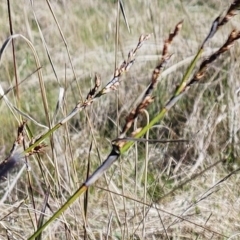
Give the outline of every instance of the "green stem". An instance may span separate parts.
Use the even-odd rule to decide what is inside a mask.
[[[35,232],[32,236],[27,239],[29,240],[34,240],[47,226],[62,214],[75,200],[87,190],[87,187],[83,184],[68,200],[54,215],[51,215],[53,216]]]

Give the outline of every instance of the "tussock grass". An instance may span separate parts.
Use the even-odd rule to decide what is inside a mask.
[[[231,41],[226,43],[227,50],[221,49],[234,27],[238,30],[239,16],[235,16],[222,26],[213,37],[203,44],[214,20],[222,11],[224,16],[231,3],[224,1],[150,1],[123,1],[125,13],[130,29],[129,33],[121,12],[117,12],[117,1],[65,1],[37,2],[32,5],[21,1],[10,4],[13,33],[23,35],[31,42],[41,65],[36,65],[33,52],[25,40],[14,38],[15,57],[11,51],[11,42],[1,56],[0,83],[6,95],[0,99],[0,118],[1,128],[0,143],[2,160],[6,159],[1,165],[0,213],[0,239],[114,239],[238,239],[240,230],[238,225],[239,139],[239,43],[236,41],[230,50]],[[9,37],[8,8],[5,3],[0,6],[2,17],[0,39],[2,43]],[[118,160],[100,179],[102,168],[96,178],[89,177],[105,160],[114,156],[113,161]],[[128,56],[129,50],[135,49],[138,35],[151,32],[151,39],[139,39],[143,46]],[[168,36],[181,19],[185,19],[180,33],[173,34],[172,42]],[[118,49],[115,55],[116,18],[118,13],[120,19]],[[52,129],[48,131],[32,120]],[[200,48],[196,64],[193,59]],[[148,83],[151,90],[144,96]],[[192,64],[195,70],[186,70]],[[144,137],[137,142],[134,137]],[[188,78],[183,78],[185,73],[189,73]],[[166,39],[165,46],[170,47],[162,51]],[[19,85],[17,89],[15,71]],[[118,70],[113,69],[116,61]],[[204,59],[211,56],[208,63]],[[60,93],[64,88],[64,97]],[[158,73],[160,77],[156,86]]]

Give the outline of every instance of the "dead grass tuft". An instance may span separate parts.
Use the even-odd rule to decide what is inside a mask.
[[[0,239],[185,239],[238,239],[240,234],[239,217],[239,131],[240,127],[239,98],[240,53],[239,42],[239,0],[229,2],[221,0],[197,1],[121,1],[118,12],[118,1],[52,1],[27,3],[22,0],[10,3],[13,35],[9,37],[9,9],[6,3],[0,5],[0,12],[3,20],[0,24],[2,32],[0,40],[3,45],[0,51],[0,121],[1,125],[0,144],[0,156],[4,159],[0,166],[1,185],[0,196]],[[118,51],[114,53],[116,31],[118,31]],[[44,231],[36,236],[31,234],[44,227]],[[53,216],[57,216],[56,220],[45,226]],[[119,29],[116,30],[116,20],[119,16]],[[115,70],[114,62],[122,63]],[[136,36],[141,36],[135,46]],[[87,191],[83,199],[80,195]],[[64,212],[58,212],[65,207]],[[83,191],[75,198],[79,191]]]

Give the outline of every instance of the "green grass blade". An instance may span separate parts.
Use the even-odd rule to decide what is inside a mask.
[[[53,222],[56,218],[60,217],[60,216],[73,202],[87,190],[87,187],[84,185],[82,185],[68,200],[51,218],[36,231],[32,236],[28,238],[28,240],[32,240],[36,238],[44,229],[48,227],[49,224]]]

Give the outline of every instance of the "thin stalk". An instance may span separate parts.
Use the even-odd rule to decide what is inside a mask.
[[[87,186],[83,185],[68,199],[68,200],[57,212],[53,214],[53,216],[40,227],[28,240],[32,240],[36,238],[49,224],[59,217],[60,217],[63,212],[68,209],[71,204],[80,196],[87,190]]]
[[[148,168],[149,152],[149,143],[150,142],[146,141],[145,146],[145,157],[144,178],[144,202],[147,202],[147,186],[148,180],[147,182],[148,176]],[[142,230],[143,239],[145,239],[145,222],[146,218],[144,217],[143,220],[143,232]],[[144,112],[146,116],[147,120],[147,124],[149,124],[149,116],[148,112],[144,109]],[[144,204],[143,209],[143,216],[145,216],[146,216],[146,207]],[[149,129],[146,133],[146,140],[150,139],[149,138]]]

